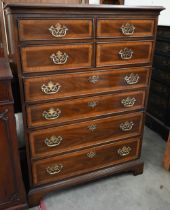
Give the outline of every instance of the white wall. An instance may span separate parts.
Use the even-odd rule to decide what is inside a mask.
[[[159,25],[169,25],[170,27],[170,0],[125,0],[125,4],[128,5],[146,5],[159,6],[163,6],[167,9],[163,11],[162,11],[160,16],[159,17]],[[99,0],[90,0],[88,1],[92,4],[99,4]]]
[[[158,6],[162,6],[166,8],[166,10],[162,11],[160,16],[159,17],[159,23],[157,24],[162,25],[169,25],[170,27],[170,0],[125,0],[125,4],[128,5],[147,5]]]
[[[99,4],[100,0],[89,0],[89,3],[92,4]]]

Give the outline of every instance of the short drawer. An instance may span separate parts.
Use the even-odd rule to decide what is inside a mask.
[[[21,41],[36,40],[52,40],[73,39],[83,39],[90,38],[93,36],[92,23],[92,19],[51,19],[45,20],[41,19],[35,20],[37,19],[31,19],[27,20],[20,20],[19,23],[19,36]]]
[[[57,45],[45,46],[33,46],[22,48],[21,50],[22,68],[24,73],[28,73],[43,72],[61,70],[73,69],[82,68],[88,68],[92,66],[92,57],[93,45],[91,44],[85,44],[59,45],[55,44]]]
[[[127,64],[147,64],[151,63],[152,58],[152,54],[153,42],[149,41],[137,42],[133,41],[126,41],[128,42],[106,43],[98,43],[97,46],[97,64],[95,64],[99,67],[104,66],[126,65]]]
[[[40,101],[52,99],[61,99],[74,96],[78,96],[91,94],[95,94],[105,92],[121,90],[125,90],[144,87],[148,85],[149,74],[150,68],[145,67],[141,68],[111,70],[103,71],[96,71],[85,73],[69,73],[65,75],[61,74],[49,76],[37,77],[30,77],[24,79],[24,83],[25,97],[27,102],[36,101]]]
[[[102,146],[94,147],[77,152],[45,159],[43,160],[35,161],[32,163],[33,181],[34,185],[46,184],[54,181],[58,181],[67,178],[75,176],[107,167],[118,164],[138,158],[139,153],[140,139],[136,138],[114,143],[106,144]]]
[[[152,36],[154,35],[155,21],[156,20],[150,19],[147,20],[143,19],[139,20],[131,19],[98,19],[97,24],[97,37],[106,38],[126,37],[145,37]]]
[[[34,131],[30,131],[29,135],[30,149],[32,158],[46,157],[53,154],[60,154],[64,152],[72,151],[76,149],[80,149],[89,146],[114,140],[115,141],[125,138],[127,138],[135,136],[140,135],[143,123],[143,113],[137,113],[127,114],[116,116],[109,117],[101,119],[91,120],[84,122],[66,125],[64,126],[52,127],[52,128]]]
[[[38,105],[30,105],[26,107],[27,113],[27,119],[28,127],[33,127],[49,125],[59,123],[68,122],[81,119],[85,119],[89,118],[108,114],[121,112],[144,108],[145,92],[139,91],[137,92],[132,92],[117,94],[112,94],[101,96],[96,96],[78,99],[68,100],[64,101],[47,103]]]

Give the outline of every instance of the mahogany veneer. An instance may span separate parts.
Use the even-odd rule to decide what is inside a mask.
[[[57,102],[50,102],[39,105],[32,105],[27,107],[27,117],[28,127],[34,127],[55,124],[60,124],[65,122],[65,123],[81,119],[86,119],[92,117],[101,116],[115,113],[119,112],[123,112],[138,109],[143,109],[144,107],[144,98],[140,99],[138,95],[136,95],[129,93],[128,96],[120,94],[118,97],[115,95],[108,95],[92,97],[90,99],[92,100],[89,100],[89,98],[70,100]],[[50,111],[50,109],[54,109],[59,114],[58,118],[54,119],[50,121],[50,120],[47,121],[45,113]],[[134,103],[133,107],[127,107],[122,103],[129,97],[135,98],[139,104],[138,106]]]
[[[140,158],[144,120],[144,114],[148,92],[158,15],[163,7],[127,7],[83,5],[67,5],[44,4],[38,5],[8,4],[6,8],[6,15],[10,52],[18,69],[23,112],[30,182],[29,200],[30,206],[36,205],[46,193],[117,173],[131,170],[135,175],[143,173],[143,163]]]
[[[109,20],[107,19],[98,19],[97,32],[97,36],[103,38],[112,38],[123,37],[126,35],[122,34],[121,30],[119,30],[117,29],[122,27],[121,26],[126,24],[127,22],[133,24],[135,24],[136,30],[135,28],[135,33],[130,35],[132,37],[146,37],[146,36],[150,37],[154,36],[154,30],[155,20],[153,19],[148,19],[146,20],[142,18],[143,19],[129,19],[131,18],[123,19],[118,19],[120,20],[110,18]]]
[[[114,140],[115,141],[123,139],[121,138],[126,138],[136,136],[141,134],[142,128],[143,113],[133,113],[131,114],[122,115],[116,116],[112,116],[100,119],[95,119],[95,120],[78,123],[75,123],[71,125],[67,125],[55,127],[47,128],[42,131],[34,131],[29,134],[30,143],[31,151],[33,159],[40,157],[63,153],[63,152],[68,151],[84,148],[95,144],[95,145]],[[134,124],[133,128],[129,131],[123,132],[119,127],[122,122],[126,122],[127,120],[131,120]],[[54,145],[53,141],[52,141],[55,136],[60,140]],[[49,147],[52,146],[54,147]]]
[[[50,75],[38,77],[34,76],[35,77],[29,77],[25,78],[24,83],[24,88],[26,101],[31,102],[53,99],[61,99],[71,97],[97,94],[101,93],[105,93],[113,91],[113,92],[123,90],[130,90],[138,88],[147,88],[148,83],[150,68],[146,67],[139,68],[134,68],[107,70],[101,71],[97,69],[90,69],[93,71],[89,72],[83,71],[85,72],[64,74]],[[45,94],[41,89],[42,85],[48,86],[50,81],[55,85],[56,83],[59,88],[57,94]],[[129,84],[126,79],[133,77],[133,76],[137,75],[139,78],[137,83]],[[75,71],[75,69],[72,70]]]
[[[70,69],[83,68],[92,67],[92,44],[85,44],[65,45],[56,45],[52,46],[42,46],[30,47],[22,48],[21,54],[22,58],[22,61],[23,71],[27,73],[32,72],[33,72],[54,71],[62,69]],[[60,51],[64,51],[68,57],[66,63],[61,65],[56,66],[56,64],[51,61],[51,56],[54,55],[55,57],[55,52],[62,52]]]
[[[139,63],[137,64],[144,63],[146,64],[151,62],[152,52],[153,46],[152,42],[133,42],[125,41],[127,42],[120,42],[119,40],[119,43],[110,43],[112,42],[99,44],[97,46],[97,60],[96,65],[99,67],[104,66],[108,66],[121,65]],[[122,49],[129,49],[133,51],[134,52],[132,58],[130,59],[120,59],[120,56],[118,56]]]
[[[111,165],[111,166],[119,163],[124,162],[135,159],[138,157],[139,149],[139,145],[140,139],[129,139],[125,141],[127,142],[121,142],[121,141],[103,145],[101,146],[96,147],[92,147],[89,149],[85,149],[80,151],[67,154],[51,158],[48,158],[44,160],[34,161],[32,165],[33,169],[33,175],[34,173],[33,181],[35,185],[37,185],[47,183],[54,181],[58,181],[69,177],[74,177],[77,175],[89,172],[89,171],[93,171],[98,170],[101,168],[107,167]],[[58,170],[59,172],[58,176],[49,176],[50,171],[46,173],[46,169],[48,169],[48,167],[55,167],[56,162],[57,162],[59,166]],[[124,147],[128,147],[132,149],[132,152],[127,156],[122,156],[117,153],[117,151]]]
[[[92,19],[66,19],[43,20],[38,20],[32,19],[34,20],[21,20],[19,23],[19,33],[20,39],[21,41],[32,40],[55,40],[56,38],[49,33],[49,29],[48,31],[49,25],[55,25],[58,20],[60,24],[63,25],[67,25],[67,28],[69,28],[69,34],[65,37],[61,37],[61,39],[78,39],[82,38],[88,39],[92,38],[93,28],[92,29],[93,25]],[[36,24],[36,29],[35,27],[33,31],[32,29]]]

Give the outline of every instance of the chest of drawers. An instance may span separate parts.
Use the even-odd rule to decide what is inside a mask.
[[[37,204],[46,193],[117,173],[125,171],[132,171],[135,175],[143,172],[143,163],[140,158],[145,109],[148,92],[158,15],[163,8],[159,7],[129,7],[77,5],[69,5],[65,6],[59,5],[36,5],[8,4],[6,8],[7,29],[11,56],[18,69],[24,121],[28,163],[29,167],[30,184],[29,201],[31,206]]]

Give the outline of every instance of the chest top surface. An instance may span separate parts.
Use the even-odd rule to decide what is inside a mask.
[[[107,14],[115,12],[119,13],[124,12],[124,13],[129,12],[134,12],[131,14],[138,14],[139,12],[143,13],[143,12],[147,13],[151,13],[153,12],[159,14],[159,12],[165,9],[164,7],[160,6],[137,6],[117,5],[100,5],[80,4],[66,4],[68,5],[62,4],[32,4],[26,3],[28,4],[18,3],[11,3],[4,5],[4,9],[8,10],[7,11],[7,13],[19,13],[23,11],[24,9],[24,13],[32,13],[30,14],[36,13],[40,13],[45,11],[48,10],[51,12],[57,9],[59,13],[60,12],[63,12],[64,10],[68,12],[71,11],[80,12],[86,11],[86,14],[93,12],[93,13],[100,12],[104,12]]]

